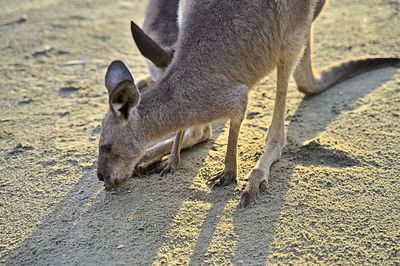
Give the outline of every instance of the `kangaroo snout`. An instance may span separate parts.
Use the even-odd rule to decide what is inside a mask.
[[[130,174],[122,173],[116,173],[103,168],[103,170],[100,166],[97,172],[97,174],[98,180],[104,182],[104,184],[106,187],[110,187],[112,188],[116,187],[126,181],[130,176]],[[130,173],[131,173],[131,171],[127,172]]]
[[[128,177],[119,178],[115,176],[110,175],[104,176],[103,174],[99,173],[97,173],[99,181],[103,181],[106,187],[116,187],[120,184],[124,182],[127,178]]]

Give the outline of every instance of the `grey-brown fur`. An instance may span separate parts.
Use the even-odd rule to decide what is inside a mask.
[[[116,86],[110,93],[110,107],[112,111],[108,112],[104,121],[100,139],[99,172],[104,176],[106,184],[115,185],[123,181],[130,173],[149,143],[163,136],[191,126],[210,122],[217,119],[226,118],[230,119],[230,127],[224,171],[212,179],[216,185],[223,185],[236,180],[237,168],[237,141],[241,123],[246,110],[248,91],[272,70],[276,67],[278,75],[276,96],[273,116],[266,140],[266,150],[259,162],[250,175],[248,184],[241,197],[241,206],[247,206],[257,198],[261,186],[268,176],[270,167],[274,161],[278,159],[285,144],[284,122],[286,98],[289,78],[295,71],[295,79],[301,89],[309,94],[314,94],[324,90],[347,77],[349,72],[354,72],[356,63],[344,64],[343,67],[334,68],[321,78],[331,80],[322,80],[313,74],[310,58],[311,50],[311,25],[325,1],[311,0],[244,0],[240,1],[224,0],[207,0],[199,1],[191,0],[186,3],[181,23],[181,27],[173,59],[165,74],[152,90],[148,90],[141,94],[139,103],[134,105],[127,120],[119,112],[138,100],[133,96],[137,94],[133,82],[120,80],[121,85],[132,90],[126,90],[127,96],[122,98],[115,97],[113,90],[118,90],[120,85]],[[360,60],[368,63],[364,70],[370,69],[370,63],[375,66],[398,61],[398,59]],[[111,144],[111,151],[104,151],[100,148]],[[302,57],[305,46],[307,50]]]
[[[133,38],[139,50],[148,60],[148,64],[151,76],[137,83],[138,89],[142,91],[154,86],[155,82],[161,78],[172,59],[173,55],[173,47],[178,38],[177,13],[179,2],[178,0],[171,1],[167,0],[150,0],[148,3],[144,25],[142,30],[133,22],[131,22],[131,29]],[[186,149],[198,143],[208,140],[211,136],[211,123],[203,125],[198,125],[190,128],[185,131],[179,131],[175,138],[166,140],[155,145],[149,148],[138,163],[136,168],[140,172],[147,171],[149,173],[161,173],[161,175],[174,171],[179,168],[180,162],[180,152],[181,148]],[[155,164],[161,161],[162,157],[170,153],[168,160],[164,161],[157,165]],[[147,170],[153,167],[150,171]]]
[[[177,22],[177,15],[179,3],[179,0],[149,0],[146,10],[145,19],[143,25],[143,31],[151,38],[157,43],[161,46],[167,49],[172,48],[176,41],[178,37],[179,32]],[[153,64],[152,62],[148,61],[148,64],[151,76],[153,80],[157,80],[162,76],[164,68],[163,70]]]

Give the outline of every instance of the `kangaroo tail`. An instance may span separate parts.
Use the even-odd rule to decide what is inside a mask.
[[[312,90],[299,86],[299,90],[306,94],[316,94],[325,90],[340,82],[360,74],[376,69],[384,67],[393,66],[400,66],[400,58],[366,58],[364,59],[357,59],[339,63],[331,66],[325,69],[320,72],[319,77],[315,78],[313,88]]]

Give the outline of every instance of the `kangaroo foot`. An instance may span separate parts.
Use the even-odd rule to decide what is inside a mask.
[[[210,185],[211,183],[213,188],[223,186],[229,185],[231,183],[236,183],[236,174],[233,174],[226,171],[223,171],[207,180]]]
[[[150,174],[158,173],[162,176],[164,176],[168,174],[169,173],[173,173],[177,170],[179,169],[179,163],[174,160],[167,159],[166,161],[163,161],[153,166],[155,167],[151,169],[147,172]]]
[[[146,174],[153,168],[157,165],[161,163],[161,159],[159,158],[155,158],[153,159],[140,161],[135,167],[135,170],[133,170],[139,174],[144,175]]]
[[[245,208],[251,205],[252,204],[259,198],[261,190],[261,187],[253,187],[252,189],[248,190],[244,190],[242,193],[239,205],[240,208]]]
[[[139,80],[136,85],[139,91],[140,91],[151,88],[152,87],[155,85],[155,81],[150,77],[148,77],[145,79]]]
[[[265,176],[263,172],[259,170],[253,170],[249,178],[249,182],[246,187],[245,189],[242,193],[240,201],[238,207],[241,208],[245,208],[249,206],[255,202],[259,197],[261,193],[265,188],[266,184],[266,179],[264,179],[264,175]]]

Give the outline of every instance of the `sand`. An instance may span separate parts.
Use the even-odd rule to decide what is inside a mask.
[[[306,99],[291,82],[286,123],[288,142],[282,157],[273,167],[266,189],[256,204],[245,210],[235,209],[248,173],[263,152],[265,136],[271,119],[275,87],[275,72],[251,92],[247,117],[242,128],[239,143],[239,184],[213,190],[204,181],[221,169],[227,140],[227,125],[219,122],[214,125],[213,140],[184,152],[180,171],[162,178],[157,175],[131,179],[117,190],[106,191],[96,177],[97,146],[101,120],[107,108],[107,94],[103,82],[106,67],[112,60],[121,59],[128,63],[137,80],[147,76],[147,66],[132,42],[129,27],[131,18],[141,25],[144,14],[145,1],[122,0],[117,2],[101,0],[46,0],[38,1],[2,0],[0,15],[0,240],[1,265],[83,265],[214,264],[219,265],[330,264],[399,265],[400,259],[400,70],[387,68],[361,75],[338,85],[318,96]],[[314,59],[317,67],[326,66],[335,61],[364,56],[400,56],[400,2],[395,0],[371,0],[363,1],[335,0],[316,22]]]

